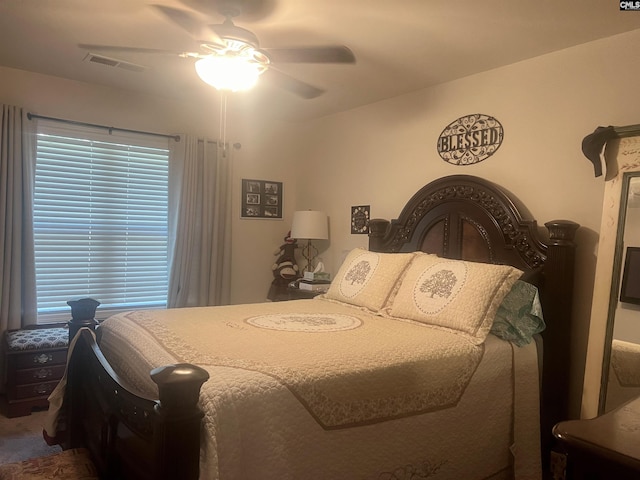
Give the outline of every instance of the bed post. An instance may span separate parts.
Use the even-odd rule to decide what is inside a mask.
[[[83,403],[81,399],[81,393],[79,388],[74,388],[75,385],[81,385],[84,371],[88,364],[89,352],[85,346],[78,344],[77,350],[73,352],[75,358],[80,358],[71,363],[68,359],[67,385],[70,393],[65,399],[67,423],[66,439],[62,442],[65,448],[73,448],[82,446],[84,441],[80,419],[84,418]],[[77,300],[72,300],[67,302],[71,309],[72,319],[68,322],[69,330],[69,346],[71,347],[72,341],[81,328],[87,327],[94,331],[96,326],[95,312],[100,303],[96,300],[89,298],[84,298]],[[72,354],[70,349],[68,355]]]
[[[580,224],[565,220],[556,220],[544,223],[548,230],[550,239],[547,250],[547,258],[544,264],[544,287],[541,293],[546,326],[543,336],[543,356],[541,430],[543,459],[543,463],[548,462],[552,439],[552,428],[559,421],[569,419],[569,402],[571,359],[570,337],[571,333],[575,254],[574,235]]]
[[[369,223],[369,250],[376,252],[382,252],[383,250],[382,245],[384,236],[388,230],[390,223],[390,221],[383,219],[371,219]]]
[[[67,303],[71,308],[71,312],[72,318],[69,322],[69,343],[74,337],[81,328],[86,327],[95,330],[96,325],[95,316],[96,309],[100,305],[99,301],[89,298],[81,298],[83,299],[67,301]]]
[[[158,385],[159,395],[159,403],[155,408],[158,418],[154,437],[156,454],[159,461],[155,479],[174,479],[197,480],[199,476],[200,432],[201,421],[204,415],[198,406],[199,395],[202,384],[210,378],[207,371],[199,367],[188,364],[177,364],[160,367],[151,371],[151,378]]]

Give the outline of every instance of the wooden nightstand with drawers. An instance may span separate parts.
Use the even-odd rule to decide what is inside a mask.
[[[63,376],[66,364],[68,345],[68,328],[57,326],[47,328],[37,328],[7,331],[4,340],[5,362],[7,377],[6,391],[7,395],[7,417],[15,417],[29,415],[33,408],[48,408],[48,397]]]

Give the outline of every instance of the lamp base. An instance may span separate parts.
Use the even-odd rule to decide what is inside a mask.
[[[312,272],[314,268],[314,262],[319,252],[317,248],[311,243],[311,240],[308,240],[307,243],[301,250],[302,255],[306,262],[306,265],[303,271]]]

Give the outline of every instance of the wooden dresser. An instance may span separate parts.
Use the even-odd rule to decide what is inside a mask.
[[[588,479],[593,480],[636,480],[640,478],[640,398],[628,402],[614,410],[595,418],[586,420],[573,420],[561,422],[554,427],[553,432],[567,456],[566,480]]]
[[[7,381],[6,389],[7,393],[7,417],[28,416],[33,408],[48,408],[47,398],[63,376],[66,364],[68,345],[68,328],[57,326],[52,328],[48,326],[44,328],[38,328],[6,331],[4,349],[6,357]]]

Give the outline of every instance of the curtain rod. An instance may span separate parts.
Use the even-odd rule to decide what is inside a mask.
[[[51,117],[31,113],[27,113],[27,118],[30,120],[34,118],[55,121],[69,124],[107,129],[111,135],[113,130],[117,131],[163,137],[173,139],[177,142],[181,141],[179,135],[172,135],[150,132],[114,127],[70,120]]]

